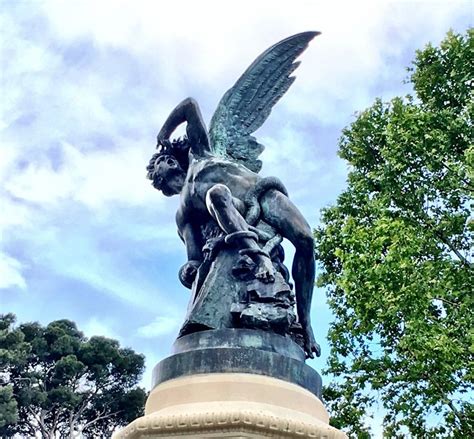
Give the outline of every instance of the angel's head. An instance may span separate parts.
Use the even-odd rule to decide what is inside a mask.
[[[159,151],[153,155],[147,167],[147,178],[152,180],[152,185],[155,189],[159,190],[166,196],[172,196],[180,193],[184,185],[188,166],[188,154],[187,139],[179,139],[174,141],[168,146],[159,145]]]

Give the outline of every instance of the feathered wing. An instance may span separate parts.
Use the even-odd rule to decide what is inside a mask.
[[[262,164],[258,157],[264,148],[251,134],[257,130],[267,119],[273,107],[289,88],[296,78],[290,76],[300,63],[294,60],[306,49],[309,43],[320,32],[304,32],[285,39],[266,50],[254,61],[232,87],[223,96],[211,120],[209,132],[210,148],[213,155],[225,157],[243,164],[252,171],[257,172],[261,169]]]

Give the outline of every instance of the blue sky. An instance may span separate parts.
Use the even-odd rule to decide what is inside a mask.
[[[111,336],[148,357],[144,385],[149,386],[151,367],[168,353],[184,315],[189,293],[177,281],[177,270],[185,261],[185,251],[175,231],[174,218],[178,198],[164,199],[145,179],[145,167],[154,150],[156,135],[168,113],[181,99],[192,95],[200,104],[205,119],[208,123],[219,100],[257,55],[275,42],[306,29],[322,31],[301,58],[296,81],[256,136],[265,145],[263,175],[278,175],[312,226],[318,223],[321,208],[333,203],[344,187],[347,167],[337,156],[337,142],[342,128],[377,97],[385,99],[411,92],[403,80],[415,51],[430,41],[437,45],[449,28],[463,33],[473,21],[470,1],[418,2],[348,2],[284,1],[193,2],[1,0],[0,4],[1,60],[0,233],[0,312],[15,312],[20,322],[35,320],[45,323],[62,318],[73,319],[86,334]],[[324,351],[322,357],[309,363],[318,370],[322,368],[329,350],[324,340],[331,317],[325,304],[324,291],[317,290],[313,299],[313,326]]]

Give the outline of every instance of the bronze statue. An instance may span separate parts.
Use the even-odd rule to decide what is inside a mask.
[[[186,247],[188,260],[179,273],[181,283],[194,291],[187,317],[179,336],[193,332],[224,327],[251,328],[273,331],[291,337],[301,345],[308,357],[320,354],[320,349],[314,338],[310,320],[310,309],[314,283],[315,267],[312,231],[302,215],[290,200],[282,183],[276,178],[262,178],[258,174],[262,164],[258,157],[264,148],[251,134],[262,125],[269,115],[273,106],[289,88],[295,79],[291,74],[300,63],[294,61],[306,48],[318,32],[306,32],[288,38],[271,47],[256,59],[231,89],[225,93],[212,118],[208,133],[196,101],[191,98],[184,99],[170,114],[158,135],[158,152],[154,154],[147,168],[153,186],[167,197],[180,194],[181,200],[176,217],[179,235]],[[295,246],[292,274],[294,282],[294,293],[284,261],[284,252],[280,243],[284,237]],[[186,137],[170,142],[170,137],[177,126],[186,122]],[[296,300],[297,319],[292,309]]]

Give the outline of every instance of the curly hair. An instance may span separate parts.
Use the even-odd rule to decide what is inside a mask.
[[[165,156],[171,156],[175,158],[178,162],[182,169],[186,172],[189,166],[189,157],[188,157],[190,146],[188,139],[185,135],[181,138],[173,139],[169,145],[157,145],[158,152],[155,153],[151,158],[146,168],[147,172],[147,178],[153,181],[153,176],[155,168],[155,164],[158,158]]]

